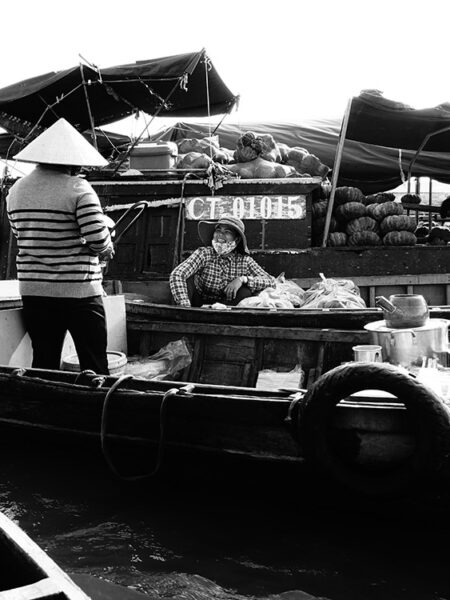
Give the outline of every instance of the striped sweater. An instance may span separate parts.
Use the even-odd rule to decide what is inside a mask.
[[[21,295],[84,298],[103,294],[102,274],[98,256],[111,246],[110,233],[104,222],[104,215],[97,195],[88,182],[78,177],[74,177],[46,166],[38,165],[30,174],[17,181],[11,188],[7,198],[7,211],[12,230],[17,239],[18,251],[16,262]]]

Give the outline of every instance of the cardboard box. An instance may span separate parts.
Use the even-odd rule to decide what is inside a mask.
[[[173,142],[155,142],[151,143],[142,143],[135,146],[130,154],[130,168],[140,170],[165,169],[170,169],[175,167],[178,155],[178,146]]]

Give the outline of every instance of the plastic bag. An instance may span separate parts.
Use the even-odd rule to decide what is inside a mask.
[[[292,303],[294,307],[300,307],[303,305],[305,297],[305,290],[298,285],[294,281],[286,279],[283,271],[276,279],[276,284],[275,289],[285,296]]]
[[[359,288],[350,280],[345,280],[327,279],[321,274],[322,280],[312,286],[305,292],[303,308],[311,309],[315,308],[319,309],[324,308],[338,308],[359,309],[366,308],[366,304],[359,294]]]
[[[283,271],[276,279],[275,287],[267,288],[261,291],[258,295],[249,297],[242,300],[237,306],[247,308],[269,308],[290,309],[302,306],[304,299],[305,291],[293,281],[286,279]]]
[[[260,292],[257,296],[253,296],[245,298],[238,303],[236,307],[251,308],[268,308],[291,309],[295,307],[286,295],[275,288],[266,288]]]
[[[155,354],[145,358],[140,357],[135,360],[131,359],[127,364],[126,373],[136,376],[151,379],[161,379],[172,376],[192,363],[192,353],[185,337],[181,339],[171,342],[164,346]]]

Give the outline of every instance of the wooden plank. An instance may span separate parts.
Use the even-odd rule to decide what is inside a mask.
[[[209,196],[213,195],[210,188],[202,181],[189,181],[175,180],[159,181],[143,180],[143,177],[127,179],[123,176],[119,181],[91,180],[90,182],[101,199],[102,205],[106,206],[121,202],[132,204],[140,199],[148,200],[169,198],[170,199],[178,199],[182,196]],[[296,194],[308,194],[320,185],[321,178],[316,177],[296,178],[269,180],[253,180],[225,181],[220,193],[224,195],[233,195],[240,196],[245,195]]]
[[[253,252],[252,257],[270,273],[277,274],[284,271],[289,279],[301,278],[318,280],[318,273],[323,272],[326,276],[336,278],[348,278],[354,280],[359,277],[385,277],[387,272],[392,276],[432,274],[441,275],[450,273],[450,246],[399,246],[395,247],[382,246],[378,247],[340,247],[314,248],[295,250],[282,249],[263,252]]]
[[[35,583],[12,589],[3,591],[0,592],[0,600],[43,600],[53,598],[57,598],[62,592],[58,582],[50,578],[45,578]],[[68,598],[66,595],[64,598]]]
[[[322,375],[324,360],[325,344],[326,343],[322,342],[319,345],[315,374],[316,378],[320,377]]]
[[[42,579],[34,584],[10,590],[1,590],[0,595],[0,600],[37,600],[41,598],[55,598],[60,596],[69,600],[89,600],[87,596],[49,556],[17,525],[4,514],[0,513],[0,528],[3,539],[3,544],[9,543],[11,550],[24,558],[30,564],[35,564],[41,574]]]
[[[151,351],[150,349],[151,347],[150,333],[148,331],[144,331],[141,335],[139,345],[139,354],[144,357],[149,355]]]
[[[172,322],[151,322],[134,318],[130,318],[127,325],[133,331],[155,331],[176,332],[180,334],[193,333],[200,335],[210,335],[273,339],[321,341],[340,343],[366,343],[369,338],[369,332],[362,330],[315,329],[307,328],[282,328],[249,326],[251,327],[215,324]]]

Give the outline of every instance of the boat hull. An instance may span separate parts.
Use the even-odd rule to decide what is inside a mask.
[[[0,512],[0,555],[1,559],[0,582],[0,597],[6,600],[24,599],[31,600],[42,600],[58,598],[62,600],[89,600],[89,596],[82,591],[63,570],[59,568],[47,554],[17,525],[5,515]]]
[[[183,465],[187,460],[195,466],[205,460],[210,464],[228,463],[239,466],[248,474],[249,464],[288,465],[301,473],[305,462],[297,426],[297,411],[302,394],[200,384],[192,384],[188,387],[182,382],[154,381],[110,377],[103,380],[91,375],[31,369],[15,370],[9,367],[0,367],[0,426],[3,442],[10,438],[23,445],[30,442],[30,449],[36,448],[36,438],[54,445],[56,440],[76,450],[90,444],[102,453],[108,464],[125,478],[143,467],[150,473],[159,461],[162,449],[172,464]],[[414,449],[414,432],[403,404],[394,398],[359,399],[350,397],[336,407],[330,427],[334,448],[356,467],[380,470],[392,467],[408,459]]]

